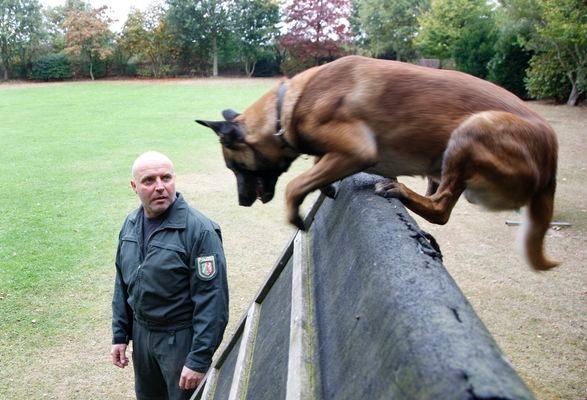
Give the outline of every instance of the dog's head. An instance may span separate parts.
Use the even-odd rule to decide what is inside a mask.
[[[240,206],[251,206],[258,197],[263,203],[269,202],[274,196],[276,183],[280,175],[288,169],[292,160],[288,160],[281,157],[275,158],[276,151],[267,152],[267,147],[274,147],[277,142],[270,136],[264,141],[257,136],[255,140],[249,140],[244,116],[232,110],[223,110],[224,121],[210,121],[196,120],[196,122],[211,129],[216,133],[220,140],[226,165],[236,175],[239,201]]]

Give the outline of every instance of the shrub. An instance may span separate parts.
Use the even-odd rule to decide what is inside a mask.
[[[513,41],[508,42],[500,42],[496,53],[488,65],[489,74],[487,79],[510,91],[525,100],[529,97],[524,80],[532,53]]]
[[[525,82],[528,93],[533,97],[539,99],[553,99],[559,102],[564,102],[571,91],[571,85],[566,75],[561,69],[560,65],[556,60],[552,58],[551,54],[543,53],[533,55],[529,63],[530,68],[527,71]]]
[[[33,62],[32,71],[32,79],[37,80],[49,81],[50,80],[58,80],[69,79],[72,75],[69,61],[65,55],[56,53],[51,53],[39,58]]]

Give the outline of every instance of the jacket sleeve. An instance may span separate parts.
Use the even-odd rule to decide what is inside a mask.
[[[194,304],[194,309],[192,321],[194,331],[191,350],[186,359],[185,366],[199,372],[206,372],[211,364],[213,354],[221,342],[228,320],[228,289],[226,267],[226,262],[221,240],[220,229],[215,230],[204,230],[196,243],[192,253],[193,259],[190,287],[192,300]],[[211,274],[209,270],[202,272],[198,270],[198,263],[204,260],[208,260],[214,256],[214,266]]]
[[[112,344],[128,343],[132,338],[133,313],[127,301],[127,288],[122,278],[122,275],[120,263],[120,252],[121,248],[120,237],[116,257],[116,271],[115,284],[112,303],[112,331],[113,335],[112,340]]]

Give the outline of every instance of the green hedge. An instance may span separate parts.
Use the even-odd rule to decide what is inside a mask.
[[[56,53],[52,53],[41,57],[33,62],[32,73],[32,79],[45,81],[54,80],[59,80],[68,79],[72,77],[69,61],[65,55]]]

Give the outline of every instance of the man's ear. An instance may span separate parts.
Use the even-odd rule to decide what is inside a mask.
[[[136,181],[135,183],[134,179],[131,179],[130,183],[131,187],[136,194]]]
[[[238,124],[233,122],[225,121],[212,121],[196,120],[196,122],[209,128],[213,130],[217,134],[220,139],[221,144],[229,148],[234,148],[235,145],[239,143],[243,143],[245,136]]]

